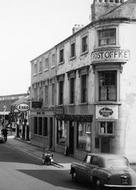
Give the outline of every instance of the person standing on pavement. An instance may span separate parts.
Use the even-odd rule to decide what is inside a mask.
[[[5,126],[1,131],[1,132],[4,137],[5,143],[7,140],[7,136],[8,132]]]

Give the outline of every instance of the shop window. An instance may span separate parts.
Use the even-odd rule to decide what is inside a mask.
[[[61,81],[59,83],[59,105],[63,104],[63,91],[64,83],[65,82]]]
[[[61,145],[65,145],[66,139],[66,126],[64,125],[64,121],[60,120],[57,120],[57,143]]]
[[[113,135],[114,133],[114,123],[109,121],[105,122],[100,122],[100,130],[99,134],[102,135]]]
[[[34,117],[34,134],[37,134],[38,131],[37,126],[37,117]]]
[[[43,136],[48,136],[48,118],[46,117],[44,117],[43,122]]]
[[[83,53],[87,52],[88,48],[88,40],[87,42],[88,37],[86,36],[85,35],[82,39],[82,53]]]
[[[72,58],[76,56],[75,51],[75,43],[72,43],[71,46],[71,56],[70,57]]]
[[[79,122],[78,124],[77,139],[77,148],[81,150],[87,151],[91,151],[91,123],[87,122]]]
[[[99,30],[98,32],[99,46],[111,45],[115,45],[116,43],[116,30],[114,27],[113,29],[109,29]]]
[[[39,117],[39,135],[42,135],[42,117]]]
[[[59,61],[60,63],[64,62],[64,49],[61,49],[59,52]]]
[[[98,71],[99,89],[99,101],[116,101],[117,99],[117,72],[115,71],[100,71],[99,73]]]
[[[73,104],[75,100],[75,78],[70,78],[70,104]]]
[[[87,102],[87,75],[82,75],[81,78],[81,103],[83,103]]]

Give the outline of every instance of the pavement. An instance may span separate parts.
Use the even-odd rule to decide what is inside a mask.
[[[42,160],[43,148],[38,147],[34,145],[32,145],[30,141],[26,141],[16,137],[12,136],[8,136],[7,144],[8,144],[14,147],[14,148],[19,150],[35,158],[39,159],[42,165]],[[51,152],[53,153],[54,164],[61,168],[66,169],[70,169],[70,166],[72,162],[77,162],[77,161],[79,162],[80,161],[72,157],[63,155],[63,154],[55,152]]]

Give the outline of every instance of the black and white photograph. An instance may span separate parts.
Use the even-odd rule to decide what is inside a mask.
[[[136,190],[136,0],[47,0],[0,0],[0,61],[1,65],[0,84],[0,190],[96,190]]]

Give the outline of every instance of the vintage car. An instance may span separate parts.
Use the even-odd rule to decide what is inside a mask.
[[[107,189],[111,188],[111,189],[115,188],[120,189],[124,188],[127,189],[136,189],[136,172],[132,169],[130,167],[128,159],[125,157],[120,155],[108,154],[102,154],[88,153],[83,161],[84,162],[77,163],[79,162],[73,162],[71,165],[70,173],[72,177],[72,180],[80,180],[91,182],[91,184],[95,186],[98,190],[102,188]]]

